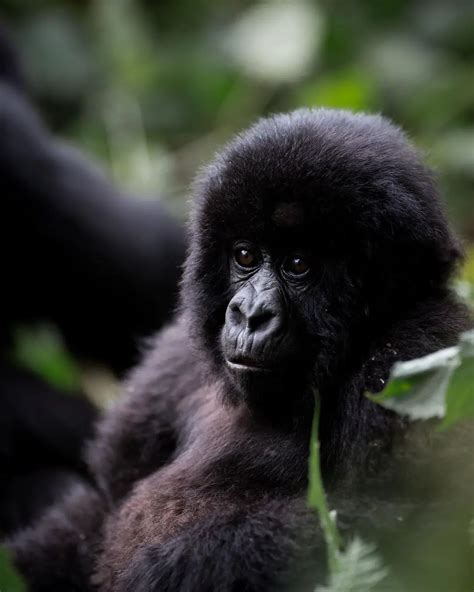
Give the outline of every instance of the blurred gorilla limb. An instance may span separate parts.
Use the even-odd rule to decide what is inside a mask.
[[[0,188],[4,203],[0,226],[0,239],[4,277],[8,278],[3,291],[4,304],[0,317],[3,325],[10,326],[13,321],[48,319],[60,328],[69,347],[81,357],[109,364],[115,370],[120,371],[129,367],[135,359],[138,337],[151,333],[162,325],[173,306],[180,265],[184,254],[183,230],[168,216],[159,202],[133,200],[123,195],[75,151],[59,144],[51,138],[22,94],[8,84],[0,83]]]
[[[82,461],[82,443],[91,433],[97,410],[85,399],[68,397],[28,373],[12,368],[8,356],[15,325],[47,320],[59,328],[68,347],[81,359],[104,364],[120,374],[133,364],[138,353],[140,338],[156,331],[172,312],[180,268],[185,248],[184,232],[158,202],[132,199],[121,192],[76,151],[54,140],[27,98],[15,50],[0,26],[0,190],[3,205],[0,220],[0,244],[2,272],[2,306],[0,311],[0,476],[2,483],[0,498],[0,535],[28,522],[57,494],[58,486],[85,471]]]
[[[80,478],[87,479],[87,472],[82,459],[82,443],[92,435],[92,429],[97,413],[95,409],[86,399],[72,395],[66,396],[37,377],[24,371],[1,364],[0,369],[0,483],[0,534],[10,532],[19,526],[28,524],[47,505],[56,499],[58,493]]]
[[[56,562],[60,565],[68,565],[68,570],[57,574],[56,587],[52,588],[40,584],[33,589],[37,592],[50,592],[54,591],[83,592],[90,589],[90,583],[93,578],[93,559],[98,547],[101,521],[105,510],[103,501],[94,488],[75,483],[67,493],[61,503],[49,508],[39,520],[35,528],[26,528],[16,540],[17,564],[28,581],[38,582],[47,581],[51,562]],[[37,528],[41,529],[45,537],[45,542],[54,539],[56,545],[48,547],[49,555],[45,556],[45,546],[35,538]]]

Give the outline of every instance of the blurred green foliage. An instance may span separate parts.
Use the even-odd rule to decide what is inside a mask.
[[[271,0],[258,2],[246,0],[182,0],[155,2],[144,0],[1,0],[2,11],[20,44],[33,92],[52,127],[104,161],[121,183],[151,195],[166,194],[177,211],[183,211],[188,185],[195,171],[225,139],[263,114],[300,107],[321,105],[378,111],[393,118],[426,150],[429,160],[438,170],[452,216],[467,238],[474,241],[474,69],[474,4],[469,0],[332,0]]]
[[[16,328],[13,338],[13,345],[11,353],[12,360],[15,364],[27,368],[40,376],[50,384],[64,391],[71,392],[78,391],[81,385],[81,373],[76,363],[65,347],[60,334],[53,326],[42,324],[38,326],[28,327],[20,326]]]
[[[0,588],[1,592],[26,592],[26,587],[22,579],[18,574],[12,565],[8,551],[4,547],[0,546]]]
[[[402,472],[394,482],[390,480],[381,498],[374,497],[371,511],[379,513],[380,521],[375,520],[371,536],[376,536],[379,547],[356,536],[352,539],[340,535],[338,520],[338,500],[326,497],[321,476],[318,439],[320,410],[320,400],[317,392],[310,449],[308,503],[318,514],[327,549],[329,578],[327,586],[316,587],[315,592],[423,592],[427,591],[460,592],[471,590],[474,584],[474,527],[472,446],[474,442],[474,330],[462,334],[458,345],[417,359],[398,363],[393,367],[389,382],[381,395],[366,394],[370,399],[413,422],[400,442],[395,442],[390,457],[400,459]],[[424,489],[422,504],[413,503]],[[399,500],[394,493],[400,486],[403,493]],[[387,526],[393,519],[398,527]],[[365,502],[360,499],[361,513]],[[455,426],[463,428],[456,433]],[[335,504],[330,511],[328,503]],[[433,420],[432,426],[425,420]]]

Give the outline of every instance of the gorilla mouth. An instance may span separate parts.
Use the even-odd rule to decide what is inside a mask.
[[[266,365],[262,361],[246,356],[241,356],[228,359],[226,357],[226,363],[229,369],[239,372],[270,372],[274,369]]]

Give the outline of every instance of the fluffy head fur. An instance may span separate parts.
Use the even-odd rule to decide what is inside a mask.
[[[347,365],[353,350],[363,350],[367,340],[386,330],[387,321],[402,316],[419,302],[446,294],[448,281],[461,257],[460,244],[448,226],[432,176],[400,129],[380,116],[320,109],[298,111],[262,120],[231,142],[199,176],[195,185],[194,212],[191,219],[191,245],[185,269],[183,292],[184,309],[190,314],[197,341],[209,352],[215,369],[223,364],[218,338],[229,299],[229,250],[234,240],[245,239],[277,249],[296,243],[306,246],[314,256],[319,275],[301,314],[304,327],[300,336],[319,376],[335,374],[337,365]]]

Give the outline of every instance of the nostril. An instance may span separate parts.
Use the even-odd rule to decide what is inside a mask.
[[[265,328],[271,321],[275,316],[272,312],[267,311],[265,312],[261,312],[248,318],[248,322],[249,328],[253,330]]]
[[[243,320],[243,315],[237,303],[231,303],[229,307],[231,315],[232,321],[236,324],[240,324]]]

